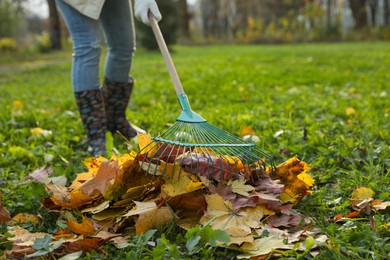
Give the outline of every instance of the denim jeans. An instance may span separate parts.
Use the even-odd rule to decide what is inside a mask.
[[[104,68],[104,77],[110,82],[124,83],[128,81],[133,56],[135,49],[135,36],[133,16],[129,0],[111,0],[105,1],[99,20],[95,20],[83,15],[73,8],[61,0],[56,0],[57,5],[64,19],[73,41],[72,81],[73,91],[78,92],[97,89],[100,87],[100,60],[103,40],[106,39],[107,48],[108,52]]]

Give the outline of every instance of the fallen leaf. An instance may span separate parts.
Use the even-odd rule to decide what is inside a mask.
[[[26,213],[18,213],[17,215],[12,218],[12,222],[15,223],[32,223],[36,225],[39,223],[39,219],[35,215]]]
[[[83,223],[79,223],[75,221],[68,221],[67,224],[72,232],[82,235],[87,236],[95,234],[96,232],[93,221],[92,221],[84,216],[83,215],[82,222]]]
[[[352,194],[352,199],[359,199],[363,200],[373,198],[373,197],[375,194],[375,193],[372,189],[365,187],[359,187],[355,189]]]
[[[25,178],[30,179],[43,183],[45,182],[45,178],[46,179],[53,173],[53,169],[50,167],[42,167],[40,168],[39,168],[30,173],[30,174]]]
[[[135,224],[136,234],[139,235],[151,229],[158,228],[173,222],[172,221],[176,217],[168,207],[159,207],[161,208],[157,208],[150,211],[139,214],[139,217]]]
[[[387,201],[383,202],[373,205],[373,209],[374,208],[377,210],[385,210],[389,208],[390,208],[390,201]]]
[[[171,197],[177,196],[182,194],[187,193],[198,190],[202,188],[203,188],[203,183],[201,182],[192,181],[189,177],[185,176],[183,176],[177,181],[173,182],[169,182],[163,185],[163,190]]]
[[[266,237],[257,239],[252,243],[245,243],[242,245],[240,249],[244,254],[238,256],[238,260],[239,259],[251,257],[266,255],[272,252],[273,250],[278,249],[289,249],[293,247],[290,245],[286,245],[283,238],[280,238],[276,236],[268,236],[270,237]]]
[[[200,224],[205,224],[211,221],[210,226],[216,229],[221,229],[226,231],[229,235],[243,237],[248,235],[252,232],[252,228],[255,228],[261,226],[261,222],[262,217],[266,214],[267,210],[263,206],[258,206],[251,208],[241,208],[238,210],[233,210],[233,204],[229,201],[225,201],[222,197],[217,194],[211,195],[204,195],[207,203],[207,209],[204,214],[200,221]]]
[[[42,238],[49,234],[40,232],[31,233],[27,230],[23,228],[18,226],[15,226],[7,232],[13,236],[8,237],[7,240],[13,242],[14,245],[21,246],[31,246],[33,245],[36,238]]]
[[[11,216],[7,209],[4,206],[3,208],[2,201],[2,193],[0,190],[0,223],[5,223],[11,220]]]
[[[247,185],[245,180],[235,180],[233,181],[229,181],[228,184],[229,185],[232,187],[232,191],[243,196],[248,197],[250,192],[254,191],[255,189],[253,186],[249,185]]]

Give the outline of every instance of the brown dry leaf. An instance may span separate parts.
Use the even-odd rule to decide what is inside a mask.
[[[4,206],[3,208],[2,201],[2,193],[0,190],[0,223],[5,223],[11,220],[11,216],[7,209]]]
[[[50,237],[50,234],[40,232],[32,233],[31,233],[27,230],[23,228],[18,226],[14,226],[13,229],[9,230],[8,233],[15,236],[9,237],[7,239],[8,241],[13,242],[14,245],[21,246],[31,246],[33,245],[36,238],[42,238],[46,236],[44,235],[49,235]]]
[[[376,194],[375,193],[372,189],[365,187],[359,187],[355,189],[352,194],[352,199],[357,199],[364,200],[374,198],[372,197]]]
[[[228,184],[229,185],[232,187],[232,191],[243,196],[248,197],[250,192],[254,191],[255,189],[253,186],[249,185],[247,185],[245,180],[235,180],[233,181],[229,181]]]
[[[18,214],[12,218],[12,223],[32,223],[36,225],[40,222],[39,221],[38,217],[32,214],[24,213],[20,213]]]
[[[89,180],[82,184],[79,188],[83,193],[91,197],[97,196],[97,192],[103,196],[110,185],[112,185],[115,179],[120,173],[120,169],[117,161],[112,162],[110,161],[105,161],[101,163],[99,168],[95,177]]]
[[[34,253],[35,251],[32,247],[28,246],[29,247],[23,246],[18,246],[14,244],[10,250],[5,250],[4,252],[4,256],[7,258],[0,258],[3,259],[25,259],[27,254],[28,255]]]
[[[98,198],[93,198],[86,195],[79,190],[75,190],[70,193],[66,194],[64,191],[64,193],[60,193],[56,196],[52,196],[51,199],[55,204],[60,206],[64,209],[75,209],[85,205],[93,202],[94,199],[97,200]],[[61,197],[57,196],[61,195]]]
[[[53,169],[50,167],[42,167],[40,168],[35,170],[29,174],[26,178],[27,179],[31,179],[39,182],[44,183],[44,180],[48,178],[53,172]]]
[[[176,216],[173,213],[169,208],[164,206],[144,213],[140,214],[138,220],[137,219],[135,226],[137,236],[138,235],[143,233],[149,230],[154,228],[158,228],[168,224],[171,223]]]
[[[67,224],[71,230],[73,232],[77,234],[83,235],[85,236],[94,235],[96,232],[93,221],[84,216],[83,215],[82,222],[83,223],[79,223],[75,221],[68,221]]]
[[[89,207],[82,210],[81,213],[85,213],[96,214],[106,209],[110,206],[110,202],[106,200],[99,204],[95,206]]]
[[[211,195],[204,195],[207,203],[207,210],[204,214],[200,221],[200,224],[205,224],[212,220],[213,220],[209,225],[215,229],[221,229],[226,231],[229,235],[234,236],[243,237],[249,235],[252,231],[253,228],[257,228],[261,226],[261,220],[268,210],[262,206],[258,206],[250,208],[241,208],[237,210],[233,210],[233,204],[229,201],[225,201],[221,196],[217,194]]]
[[[90,171],[86,172],[78,174],[77,175],[75,179],[69,187],[69,188],[73,190],[77,189],[84,183],[90,179],[94,178],[96,175],[97,171]]]
[[[100,248],[105,242],[105,241],[99,238],[86,238],[84,239],[79,239],[75,241],[63,243],[54,253],[54,255],[58,257],[70,254],[76,252],[83,251],[83,253],[90,252],[94,250],[98,253],[103,254],[106,252],[100,249]]]
[[[314,181],[306,172],[311,169],[306,163],[295,157],[289,159],[284,163],[276,167],[276,174],[270,174],[271,179],[279,179],[285,186],[285,192],[279,198],[284,202],[290,202],[295,203],[302,199],[306,194],[310,193],[310,188],[314,183]]]
[[[386,202],[381,201],[380,203],[376,203],[373,205],[372,206],[374,209],[379,210],[385,210],[389,208],[390,208],[390,201],[384,201]]]
[[[371,206],[371,202],[374,200],[371,198],[367,198],[369,199],[349,199],[349,201],[351,204],[351,206],[354,210],[365,213],[366,214],[370,214],[372,210]]]

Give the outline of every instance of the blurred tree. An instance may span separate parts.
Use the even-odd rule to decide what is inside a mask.
[[[160,2],[159,0],[158,5],[163,18],[159,23],[159,26],[164,37],[164,39],[168,47],[173,44],[177,42],[177,32],[179,28],[178,18],[178,11],[179,7],[178,0],[165,0]],[[137,34],[137,38],[141,46],[151,50],[159,49],[153,33],[150,26],[144,24],[136,20]]]
[[[16,36],[18,30],[20,25],[21,25],[21,20],[20,18],[23,13],[23,9],[21,7],[21,2],[19,1],[5,0],[0,0],[0,38],[7,37],[12,37]]]
[[[356,30],[360,30],[367,27],[368,25],[368,19],[366,6],[367,2],[367,0],[349,0],[349,5],[351,9],[355,24],[354,25],[354,29]]]
[[[191,39],[190,27],[190,23],[191,15],[188,10],[187,0],[179,0],[179,11],[182,36],[186,39],[189,40]]]
[[[376,25],[376,18],[378,3],[379,0],[368,0],[368,2],[370,10],[371,23],[372,27],[375,27]]]
[[[49,32],[51,45],[51,49],[54,50],[59,50],[62,48],[61,41],[61,32],[60,19],[58,11],[56,7],[55,0],[47,0],[47,2],[49,9],[49,25],[50,23]]]
[[[384,24],[386,25],[390,25],[390,0],[384,0]]]

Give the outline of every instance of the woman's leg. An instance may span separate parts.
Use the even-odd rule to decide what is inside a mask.
[[[55,0],[62,14],[73,41],[72,85],[77,104],[81,117],[84,129],[87,135],[89,144],[88,151],[94,156],[104,155],[106,151],[105,145],[106,145],[105,135],[106,131],[106,116],[104,104],[104,99],[100,89],[99,70],[99,63],[101,52],[101,48],[102,36],[99,21],[91,19],[83,15],[76,10],[65,3],[61,0]]]
[[[104,84],[102,89],[105,101],[105,107],[107,115],[107,129],[114,134],[118,131],[127,138],[135,137],[137,133],[130,125],[126,118],[126,110],[131,94],[134,81],[129,75],[131,67],[132,59],[134,55],[135,47],[135,38],[133,18],[129,0],[117,0],[113,1],[107,1],[103,7],[100,19],[106,38],[108,52],[105,67],[105,77]]]

